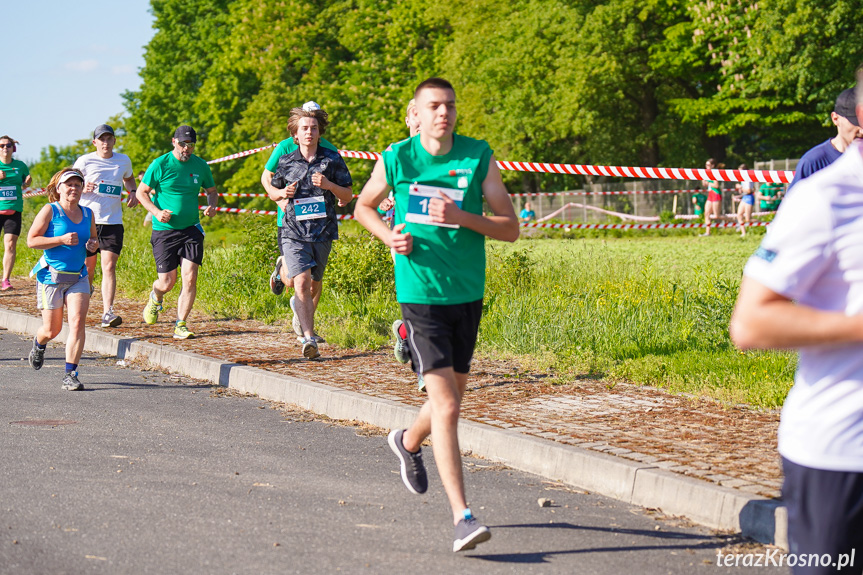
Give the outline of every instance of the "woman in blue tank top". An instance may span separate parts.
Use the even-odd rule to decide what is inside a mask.
[[[69,334],[66,344],[66,372],[62,384],[62,389],[76,391],[85,389],[78,379],[78,366],[85,340],[85,322],[90,300],[90,290],[85,263],[86,250],[95,251],[98,246],[95,221],[91,209],[78,205],[84,184],[83,175],[77,169],[65,168],[52,177],[47,187],[49,204],[43,207],[36,217],[28,233],[27,243],[30,248],[44,250],[44,254],[31,272],[37,279],[37,307],[42,311],[43,325],[37,331],[29,357],[30,366],[37,370],[42,367],[47,343],[58,335],[62,328],[64,304],[68,311]]]

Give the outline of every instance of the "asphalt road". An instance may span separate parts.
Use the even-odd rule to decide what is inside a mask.
[[[453,555],[450,515],[429,447],[425,450],[431,485],[426,496],[411,495],[400,483],[397,461],[388,448],[382,431],[344,424],[163,373],[116,366],[116,360],[84,354],[79,375],[87,390],[69,393],[60,389],[64,361],[62,346],[49,346],[44,369],[34,373],[25,360],[31,340],[0,330],[0,574],[245,573],[568,573],[617,574],[636,570],[640,573],[786,573],[785,568],[721,568],[716,565],[717,552],[764,552],[762,547],[737,545],[739,541],[603,497],[583,493],[482,460],[466,458],[468,494],[475,514],[493,530],[493,540],[468,553]],[[538,498],[553,499],[552,507],[539,507]]]

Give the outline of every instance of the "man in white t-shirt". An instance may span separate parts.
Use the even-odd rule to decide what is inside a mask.
[[[855,142],[832,164],[794,185],[794,193],[787,195],[758,250],[747,263],[730,329],[733,341],[743,349],[763,348],[800,349],[794,385],[784,403],[777,442],[785,477],[782,496],[788,511],[788,534],[791,553],[829,555],[834,566],[845,553],[845,566],[852,552],[863,561],[863,143]],[[815,569],[795,567],[794,573],[832,573],[835,568]],[[862,88],[858,87],[856,113],[863,122]]]
[[[91,209],[96,222],[99,247],[95,252],[88,251],[86,262],[91,285],[91,293],[97,253],[101,253],[103,312],[101,327],[118,327],[122,322],[122,318],[114,313],[113,306],[116,289],[116,265],[122,248],[124,233],[122,210],[122,194],[124,187],[129,192],[127,207],[134,207],[138,202],[135,192],[137,187],[130,158],[126,155],[112,151],[116,142],[113,128],[105,123],[94,129],[93,140],[96,150],[78,158],[73,166],[84,174],[86,181],[80,204]]]

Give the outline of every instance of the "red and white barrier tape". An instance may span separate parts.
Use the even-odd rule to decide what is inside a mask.
[[[693,181],[702,180],[727,181],[733,182],[746,181],[768,183],[790,183],[794,175],[794,171],[760,170],[745,170],[672,168],[632,167],[525,162],[497,161],[498,167],[503,170],[581,175],[652,179],[687,180]],[[340,150],[339,152],[343,157],[376,160],[382,156],[378,153]]]
[[[260,152],[277,146],[278,144],[274,143],[266,146],[248,150],[240,152],[219,158],[212,160],[208,161],[207,164],[213,164],[244,157],[255,154]]]
[[[592,229],[596,230],[611,229],[627,230],[656,229],[694,229],[707,227],[704,223],[693,224],[570,224],[520,223],[520,227],[527,228],[568,229]],[[216,211],[235,214],[244,213],[262,215],[277,215],[276,211],[256,210],[218,207]],[[710,228],[723,228],[738,227],[737,223],[726,222],[722,223],[711,223]],[[752,222],[743,225],[749,227],[768,226],[768,222]],[[356,218],[351,214],[337,215],[338,220],[352,220]],[[207,206],[198,206],[202,211]]]
[[[707,227],[704,223],[694,224],[586,224],[554,224],[532,223],[522,223],[520,227],[533,228],[566,229],[618,229],[622,230],[643,229],[690,229],[703,228]],[[738,223],[727,222],[722,223],[713,223],[708,227],[715,228],[729,228],[738,227]],[[759,222],[746,223],[744,226],[749,227],[769,226],[768,222]]]
[[[708,180],[732,182],[746,181],[768,183],[790,183],[794,175],[794,171],[731,170],[674,168],[631,167],[541,163],[498,161],[499,169],[531,172],[535,172],[617,177],[651,179],[690,180]]]
[[[705,217],[702,215],[686,214],[678,214],[680,215],[675,215],[675,219],[691,220],[694,219],[702,219]],[[762,211],[758,212],[752,212],[750,216],[761,216],[774,215],[777,211]],[[729,218],[736,218],[737,214],[725,214],[724,217]]]

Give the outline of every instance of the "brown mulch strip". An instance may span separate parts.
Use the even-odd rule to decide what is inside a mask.
[[[602,382],[586,377],[562,383],[559,378],[526,370],[517,362],[489,357],[476,357],[461,411],[464,418],[649,463],[755,494],[778,497],[782,474],[776,448],[776,435],[779,419],[779,411],[759,411],[742,406],[728,406],[712,400],[673,395],[655,387]],[[173,340],[172,332],[175,309],[168,307],[156,325],[148,326],[140,319],[144,302],[118,298],[113,310],[124,318],[124,324],[113,330],[118,334],[313,381],[414,406],[422,405],[426,397],[416,390],[416,375],[392,358],[391,348],[373,351],[341,348],[324,343],[321,360],[304,361],[289,323],[270,325],[250,320],[217,320],[194,310],[188,324],[198,337],[192,340]],[[14,290],[0,293],[0,306],[36,315],[34,282],[21,278],[13,278]],[[101,316],[101,297],[96,289],[87,324],[98,326]]]

